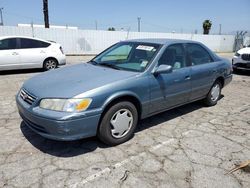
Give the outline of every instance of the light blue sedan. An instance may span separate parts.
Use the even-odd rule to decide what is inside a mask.
[[[17,104],[20,115],[28,127],[39,134],[47,138],[59,140],[75,140],[88,137],[96,136],[105,143],[109,145],[116,145],[124,142],[130,139],[133,135],[139,120],[181,105],[202,99],[209,106],[215,105],[220,98],[222,88],[228,84],[232,79],[232,66],[230,62],[217,56],[201,43],[183,40],[157,39],[141,39],[120,42],[112,46],[97,56],[89,62],[63,68],[51,71],[35,76],[24,83],[16,97]]]

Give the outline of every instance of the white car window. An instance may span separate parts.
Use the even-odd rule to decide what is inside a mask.
[[[49,46],[50,44],[51,43],[47,43],[42,41],[30,39],[21,38],[20,41],[21,45],[21,49],[34,48],[45,48]]]
[[[16,49],[16,44],[17,46],[16,39],[14,38],[10,38],[12,39],[6,39],[0,40],[0,50],[5,50]]]

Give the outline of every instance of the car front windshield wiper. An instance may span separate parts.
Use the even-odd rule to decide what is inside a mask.
[[[121,69],[114,65],[109,63],[99,63],[94,60],[90,60],[89,63],[93,64],[91,65],[103,66],[115,69],[120,70],[121,70]]]
[[[97,65],[103,66],[115,69],[120,70],[122,70],[120,68],[112,64],[108,63],[98,63]]]
[[[94,65],[95,65],[99,64],[94,60],[91,60],[87,63],[90,63]]]

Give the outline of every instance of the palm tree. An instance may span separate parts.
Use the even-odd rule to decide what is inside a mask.
[[[204,34],[208,35],[212,25],[212,22],[209,20],[205,20],[203,23],[203,34]]]

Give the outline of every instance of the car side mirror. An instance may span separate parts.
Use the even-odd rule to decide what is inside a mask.
[[[157,67],[156,68],[154,72],[152,73],[155,75],[167,73],[171,73],[173,70],[172,66],[168,65],[165,65],[163,64]]]

